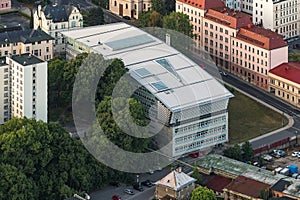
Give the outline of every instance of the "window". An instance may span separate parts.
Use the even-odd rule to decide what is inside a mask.
[[[228,34],[228,30],[225,30],[225,34],[229,35]]]
[[[117,6],[117,1],[114,1],[114,6]]]

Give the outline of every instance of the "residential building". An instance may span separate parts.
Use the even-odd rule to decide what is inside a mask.
[[[276,96],[289,103],[299,108],[300,108],[300,63],[298,62],[287,62],[289,63],[284,63],[271,70],[269,73],[269,91]]]
[[[232,182],[232,180],[233,179],[218,175],[212,175],[203,183],[201,184],[205,185],[208,189],[210,189],[215,192],[216,196],[219,197],[224,198],[224,188]]]
[[[47,122],[47,61],[43,61],[40,59],[28,53],[17,55],[12,55],[11,57],[7,57],[7,63],[9,63],[11,72],[11,117],[22,117],[33,118]]]
[[[54,47],[54,53],[60,54],[65,52],[65,40],[60,33],[62,31],[77,28],[83,27],[83,17],[78,8],[72,5],[59,5],[53,4],[55,5],[47,5],[43,8],[39,5],[37,9],[34,12],[33,21],[34,19],[34,29],[40,29],[42,30],[54,38],[55,38]]]
[[[195,39],[201,44],[202,44],[203,31],[202,32],[203,23],[203,19],[205,12],[209,9],[213,8],[224,7],[224,3],[220,0],[193,0],[189,1],[181,0],[176,0],[176,12],[180,12],[189,16],[190,22],[190,23],[193,27],[193,34],[195,35]]]
[[[208,52],[217,65],[229,71],[230,71],[231,62],[232,42],[231,40],[237,35],[238,31],[241,27],[247,26],[247,24],[252,23],[249,15],[224,7],[220,8],[209,9],[206,13],[203,19],[204,22],[203,27],[203,37],[202,46],[206,52]]]
[[[228,158],[220,155],[214,154],[209,154],[201,159],[198,163],[198,170],[203,173],[209,175],[218,175],[226,177],[235,180],[232,187],[227,186],[224,190],[225,195],[230,196],[234,199],[234,194],[237,197],[243,196],[247,199],[257,199],[257,192],[258,188],[264,189],[267,187],[268,191],[275,197],[280,197],[283,199],[300,199],[300,189],[299,191],[300,180],[287,176],[267,170],[262,169],[252,165],[239,161]],[[243,183],[248,186],[244,188]],[[260,184],[256,184],[256,182],[260,182]],[[287,182],[290,184],[282,184]],[[263,185],[260,186],[261,182]],[[241,177],[241,179],[237,178]]]
[[[36,56],[40,59],[47,61],[53,59],[53,38],[44,32],[40,30],[27,29],[29,30],[20,30],[4,32],[0,32],[0,56],[18,55],[19,54],[30,53]]]
[[[170,46],[147,33],[141,30],[123,23],[108,24],[108,25],[89,27],[81,29],[62,32],[67,41],[67,50],[66,54],[67,58],[71,58],[82,52],[94,52],[102,55],[107,59],[118,58],[122,60],[129,71],[130,76],[141,85],[140,89],[136,90],[135,95],[147,108],[156,107],[156,111],[152,113],[154,118],[163,123],[166,130],[165,134],[173,141],[171,149],[171,156],[176,157],[183,154],[187,154],[228,141],[228,113],[227,109],[229,98],[234,96],[209,74],[195,63]]]
[[[241,11],[242,5],[242,1],[240,0],[226,0],[226,7],[231,8],[229,9],[233,9],[237,11]]]
[[[300,16],[299,12],[300,8],[300,4],[298,0],[271,0],[269,1],[253,0],[253,23],[262,25],[264,28],[269,29],[278,33],[286,39],[296,37],[300,35]]]
[[[0,13],[2,11],[6,11],[11,9],[11,0],[1,0],[0,5]]]
[[[195,188],[195,183],[196,179],[193,178],[181,171],[181,167],[176,170],[173,170],[167,175],[160,180],[155,183],[156,185],[155,195],[156,199],[160,200],[165,199],[183,200],[190,199],[192,193]]]
[[[176,8],[178,12],[182,12],[190,16],[194,29],[196,26],[195,22],[201,22],[194,31],[194,35],[199,35],[195,39],[199,44],[200,48],[211,55],[211,57],[217,66],[265,90],[268,90],[268,71],[278,65],[288,61],[288,46],[281,35],[266,29],[253,25],[252,20],[250,15],[225,7],[217,7],[211,8],[203,12],[199,12],[199,8],[195,6],[195,3],[186,3],[179,1],[182,3],[179,7],[186,7],[186,12],[178,7]],[[200,15],[194,16],[195,8]]]
[[[292,196],[285,194],[282,192],[284,191],[290,186],[292,182],[287,180],[279,180],[278,182],[271,187],[272,196],[279,198],[281,197],[282,198],[286,197],[287,198],[293,200],[297,199],[296,198]]]
[[[246,13],[252,15],[253,7],[253,0],[225,0],[226,7],[227,7],[231,9],[233,9],[237,11],[241,11]]]
[[[247,25],[249,26],[240,28],[235,38],[232,38],[231,49],[231,67],[230,72],[235,75],[265,90],[269,91],[268,82],[268,72],[272,69],[280,64],[288,61],[288,47],[287,43],[283,40],[282,36],[272,31],[265,29],[261,27],[252,25]]]
[[[262,200],[265,198],[260,196],[262,190],[266,194],[270,193],[269,192],[270,185],[248,178],[241,176],[240,176],[235,179],[228,185],[224,188],[224,200],[232,200],[247,199],[258,200]]]
[[[138,19],[140,14],[143,12],[147,12],[147,11],[151,10],[151,0],[109,0],[109,7],[110,11],[117,15],[122,16],[129,16],[127,17]]]
[[[9,86],[10,80],[10,68],[9,66],[6,62],[6,58],[4,57],[0,57],[0,106],[0,124],[2,124],[4,123],[10,119],[10,84]]]

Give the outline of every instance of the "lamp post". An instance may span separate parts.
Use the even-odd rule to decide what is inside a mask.
[[[137,173],[136,177],[136,181],[139,186],[139,175]]]

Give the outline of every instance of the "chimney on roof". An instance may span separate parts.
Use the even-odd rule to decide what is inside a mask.
[[[252,25],[250,24],[248,24],[247,27],[249,29],[251,29]]]
[[[170,38],[171,40],[170,35],[169,33],[166,33],[166,44],[170,46],[171,44],[170,43]]]
[[[23,65],[26,65],[26,61],[25,62],[24,60]]]
[[[289,67],[287,65],[285,68],[285,71],[288,71]]]
[[[177,170],[178,173],[181,173],[182,171],[182,167],[178,167]]]

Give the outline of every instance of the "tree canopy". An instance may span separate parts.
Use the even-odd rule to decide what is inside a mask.
[[[115,171],[101,164],[90,155],[79,141],[70,137],[66,131],[56,123],[45,123],[25,118],[23,119],[13,119],[0,127],[0,195],[1,199],[17,199],[21,200],[34,199],[64,199],[71,196],[75,193],[79,193],[83,191],[91,191],[108,183],[112,180],[125,180],[129,177],[124,173]]]
[[[217,200],[215,193],[211,190],[205,187],[200,186],[196,188],[192,193],[191,200]]]
[[[152,10],[157,12],[161,14],[162,15],[167,15],[172,12],[175,11],[175,0],[151,0],[152,7],[151,8]]]
[[[91,26],[100,25],[104,23],[104,16],[102,8],[99,5],[97,8],[93,8],[87,11],[82,11],[83,18],[83,22],[85,27]]]

